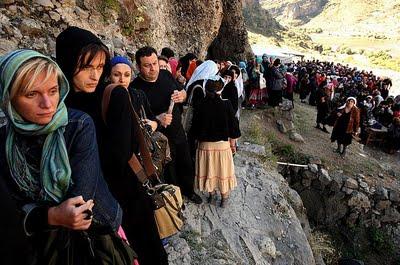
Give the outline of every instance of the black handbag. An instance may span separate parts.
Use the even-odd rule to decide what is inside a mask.
[[[80,231],[63,228],[60,228],[45,232],[39,236],[45,238],[43,252],[39,254],[38,261],[34,264],[61,265],[132,265],[134,260],[137,256],[133,250],[124,240],[120,238],[117,232],[102,231],[98,229],[91,229],[84,231]]]

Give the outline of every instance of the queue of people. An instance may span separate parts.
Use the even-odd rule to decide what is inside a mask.
[[[163,48],[160,55],[153,47],[145,46],[135,52],[135,65],[126,56],[110,54],[106,45],[94,33],[78,27],[68,27],[56,37],[56,60],[32,50],[17,50],[0,57],[0,105],[5,116],[5,123],[0,128],[0,185],[3,208],[12,221],[4,224],[13,228],[4,235],[13,243],[2,249],[3,264],[51,264],[49,260],[75,264],[108,264],[105,257],[110,254],[118,264],[168,264],[168,256],[164,247],[168,241],[159,237],[152,199],[129,162],[134,155],[140,157],[140,145],[136,124],[137,117],[149,133],[157,132],[166,136],[171,156],[158,180],[178,186],[189,203],[202,204],[203,200],[199,193],[206,192],[207,203],[228,207],[230,195],[237,185],[233,161],[238,148],[240,113],[242,106],[251,108],[279,105],[284,97],[293,102],[293,92],[299,93],[301,102],[317,106],[317,128],[329,134],[326,124],[333,126],[331,141],[338,143],[337,150],[343,158],[354,136],[365,137],[367,127],[387,128],[389,153],[400,149],[400,97],[389,96],[391,79],[377,77],[371,72],[361,71],[344,65],[315,61],[284,65],[277,59],[264,55],[260,58],[236,64],[229,61],[200,61],[195,54],[189,53],[177,60],[171,48]],[[105,237],[112,243],[103,248],[103,259],[94,261],[92,237]],[[62,244],[68,244],[68,259],[61,250]],[[75,261],[72,253],[81,253],[81,262]],[[103,103],[107,94],[110,98],[106,107]],[[24,256],[17,256],[22,248]],[[66,242],[79,242],[71,245]]]
[[[160,57],[154,48],[146,46],[135,52],[135,61],[138,72],[134,78],[134,64],[125,56],[110,54],[106,45],[95,35],[89,31],[76,27],[68,27],[56,37],[56,60],[31,50],[17,50],[0,57],[0,105],[5,115],[6,124],[0,128],[0,185],[7,216],[14,220],[13,241],[19,243],[6,246],[3,264],[49,264],[48,260],[63,260],[63,264],[93,264],[83,258],[86,254],[95,258],[91,236],[109,236],[110,240],[102,260],[97,260],[94,264],[112,264],[105,261],[109,253],[118,264],[136,264],[147,265],[168,264],[168,257],[164,247],[166,241],[160,239],[155,221],[153,205],[149,195],[128,162],[133,155],[139,155],[139,143],[134,120],[137,114],[144,125],[165,135],[169,144],[171,160],[166,165],[161,180],[179,186],[187,201],[197,204],[204,203],[198,192],[207,192],[209,204],[217,191],[221,194],[220,207],[227,207],[230,192],[237,186],[233,163],[240,131],[239,126],[240,101],[244,92],[242,69],[232,63],[218,67],[214,61],[201,62],[194,54],[188,54],[177,60],[172,49],[164,48]],[[187,104],[188,96],[193,97],[190,130],[185,131],[182,123],[183,105]],[[88,242],[72,245],[68,258],[58,251],[62,244],[81,237]],[[84,253],[80,262],[69,260],[74,253]],[[111,88],[108,105],[104,108],[104,95]],[[24,250],[25,256],[18,256],[20,249]],[[63,237],[53,231],[64,231]],[[198,85],[194,90],[192,84]]]

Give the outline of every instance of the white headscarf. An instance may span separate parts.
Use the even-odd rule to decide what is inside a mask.
[[[192,76],[188,82],[185,88],[185,90],[187,90],[191,84],[199,80],[207,79],[212,76],[216,75],[218,73],[218,69],[217,65],[214,61],[210,60],[208,60],[204,62],[196,68]]]
[[[228,68],[228,70],[231,69],[232,66],[236,66],[239,70],[239,74],[236,80],[235,81],[235,85],[237,89],[238,95],[238,97],[243,96],[244,98],[244,87],[242,74],[241,70],[238,65],[231,64]]]
[[[354,106],[358,105],[357,104],[357,101],[355,97],[349,97],[346,99],[346,103],[337,109],[344,109],[345,108],[347,103],[349,100],[353,100],[355,102]]]

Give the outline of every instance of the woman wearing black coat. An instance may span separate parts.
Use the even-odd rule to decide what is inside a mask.
[[[67,99],[67,105],[87,112],[94,119],[97,130],[97,139],[99,143],[100,157],[105,178],[113,194],[119,202],[123,211],[122,225],[130,243],[136,252],[141,265],[149,265],[168,264],[168,258],[160,240],[155,222],[153,209],[149,197],[128,164],[129,160],[134,152],[138,152],[138,143],[136,139],[132,120],[133,116],[128,90],[122,84],[113,89],[104,122],[103,122],[101,104],[105,84],[104,78],[110,75],[111,63],[106,46],[91,32],[75,27],[69,27],[57,37],[56,46],[57,59],[71,84],[72,92]],[[81,58],[86,58],[82,62]]]

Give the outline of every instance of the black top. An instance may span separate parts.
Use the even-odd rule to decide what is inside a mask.
[[[167,112],[170,104],[171,96],[175,90],[182,90],[183,88],[176,81],[171,74],[166,70],[160,70],[158,78],[155,82],[150,82],[146,81],[140,77],[135,78],[133,82],[131,83],[130,90],[135,89],[142,90],[146,95],[152,111],[154,115],[158,115],[162,113]],[[179,104],[175,104],[172,112],[173,116],[172,122],[167,128],[161,127],[160,131],[166,135],[171,142],[175,143],[181,143],[186,141],[186,137],[181,121],[181,113],[180,109]]]
[[[133,113],[129,97],[128,90],[121,86],[113,88],[110,96],[110,100],[106,116],[106,122],[101,138],[104,139],[100,153],[104,174],[111,191],[119,202],[124,212],[122,225],[125,231],[131,245],[138,254],[140,264],[157,264],[155,265],[168,264],[167,255],[161,243],[154,217],[154,212],[150,198],[130,167],[128,162],[134,152],[137,154],[139,147],[136,135],[137,131],[134,128]],[[151,111],[146,110],[148,107],[145,96],[139,91],[132,91],[131,96],[134,108],[138,111],[142,104],[146,111],[147,117],[151,119],[152,115]]]
[[[203,85],[204,81],[203,79],[193,82],[187,89],[187,97],[186,101],[188,102],[191,95],[191,104],[194,108],[204,99],[205,95],[203,91]]]
[[[234,81],[231,81],[225,86],[222,92],[222,98],[225,99],[229,100],[231,103],[235,114],[238,110],[238,95],[237,88]]]
[[[156,118],[151,109],[150,104],[147,98],[145,93],[141,90],[133,89],[129,89],[129,92],[134,109],[137,114],[141,119],[146,119],[144,118],[151,120],[156,121]]]
[[[138,180],[130,168],[128,162],[134,153],[139,153],[139,145],[134,128],[132,106],[141,119],[141,113],[143,109],[148,119],[154,120],[155,118],[150,108],[149,104],[145,95],[142,91],[134,90],[128,94],[128,90],[121,86],[116,86],[111,93],[109,104],[106,115],[106,123],[102,120],[96,121],[100,131],[98,136],[99,142],[100,156],[105,177],[112,191],[121,204],[126,204],[137,196],[137,190]]]
[[[135,199],[137,192],[138,181],[136,177],[129,167],[128,162],[134,152],[138,153],[138,143],[135,137],[135,132],[133,122],[133,114],[127,90],[120,85],[111,92],[109,104],[106,116],[106,124],[101,133],[102,142],[100,148],[100,156],[105,177],[108,184],[114,195],[121,204],[124,209],[129,201]]]
[[[235,117],[235,113],[229,100],[224,100],[219,97],[211,98],[207,96],[193,111],[193,116],[191,132],[196,140],[204,142],[208,142],[227,141],[229,137],[235,139],[241,136],[238,121]]]

